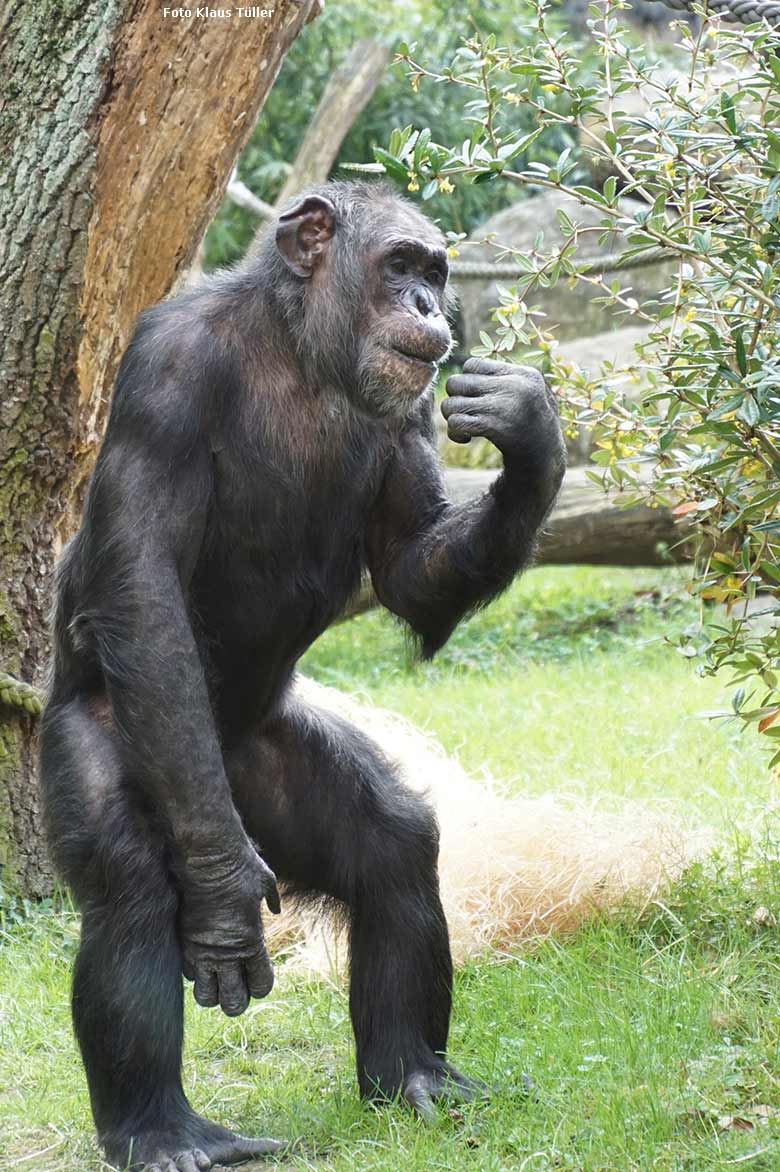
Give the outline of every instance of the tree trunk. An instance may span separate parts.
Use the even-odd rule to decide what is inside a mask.
[[[271,19],[164,19],[162,6],[135,0],[71,0],[67,2],[7,0],[0,19],[0,159],[0,322],[0,670],[39,684],[44,672],[53,560],[73,528],[102,431],[115,368],[139,309],[163,297],[196,249],[290,43],[317,8],[316,0],[276,0]],[[23,708],[0,706],[0,874],[3,886],[39,895],[50,887],[50,874],[40,836],[34,772],[34,728]]]

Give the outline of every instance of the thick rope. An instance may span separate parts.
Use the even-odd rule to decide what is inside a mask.
[[[34,717],[41,713],[44,703],[44,692],[32,685],[21,681],[6,673],[0,672],[0,705],[21,710]]]
[[[675,254],[664,247],[657,247],[635,254],[626,256],[622,253],[607,254],[573,267],[576,275],[587,275],[597,273],[607,273],[623,269],[633,269],[652,265],[664,260],[674,259]],[[500,262],[456,260],[451,264],[450,269],[453,278],[457,280],[515,279],[531,275],[512,261]]]
[[[728,20],[732,20],[747,24],[765,21],[775,26],[780,26],[780,3],[776,0],[707,0],[706,6],[709,11]],[[702,0],[662,0],[665,6],[680,11],[694,11],[694,4],[702,5]],[[654,3],[660,0],[644,0]]]

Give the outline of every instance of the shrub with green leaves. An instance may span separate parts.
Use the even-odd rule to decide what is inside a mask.
[[[588,65],[573,40],[550,26],[545,0],[530,8],[537,35],[517,46],[477,35],[464,43],[445,70],[429,67],[424,50],[405,44],[399,53],[416,88],[456,87],[470,93],[470,120],[463,142],[444,141],[435,124],[399,127],[373,164],[426,198],[470,185],[512,180],[519,191],[553,189],[598,212],[598,224],[578,225],[576,212],[558,212],[564,242],[550,251],[540,246],[522,254],[493,240],[497,260],[512,261],[518,274],[502,288],[493,339],[483,334],[481,354],[524,353],[544,365],[560,395],[567,423],[593,427],[597,444],[593,476],[619,492],[621,501],[670,505],[697,546],[691,589],[701,601],[701,621],[680,640],[679,649],[707,672],[730,667],[740,686],[733,699],[734,712],[768,738],[780,738],[780,627],[747,619],[751,599],[780,594],[780,34],[766,26],[729,26],[702,10],[699,30],[677,23],[679,46],[675,69],[629,39],[621,0],[604,0],[590,8]],[[564,281],[594,285],[604,306],[628,324],[646,323],[649,331],[630,368],[604,368],[595,378],[576,368],[534,307],[534,291]],[[673,261],[673,277],[660,295],[639,301],[631,289],[631,268],[660,256]],[[578,263],[578,245],[588,231],[620,244],[619,278],[606,281],[598,262]],[[564,127],[574,143],[548,164],[542,144]],[[518,108],[535,112],[535,128],[518,131],[513,115]],[[642,380],[642,394],[627,394],[630,381]],[[460,234],[452,232],[449,251],[457,256]],[[525,163],[530,143],[535,142],[535,160]],[[725,603],[714,618],[710,603]]]
[[[428,61],[437,68],[446,65],[462,39],[477,27],[500,38],[509,35],[515,40],[534,37],[533,27],[518,27],[515,0],[467,0],[454,8],[444,0],[398,0],[392,5],[370,7],[360,0],[329,0],[318,19],[308,24],[292,46],[239,162],[239,176],[259,198],[274,203],[330,75],[340,66],[357,39],[370,36],[394,49],[402,37],[424,36]],[[340,149],[333,171],[337,175],[345,162],[367,160],[375,146],[383,144],[395,124],[433,119],[442,138],[458,134],[464,118],[469,116],[470,94],[450,87],[427,87],[423,93],[408,84],[403,66],[389,67],[367,107],[360,113]],[[453,196],[434,195],[428,211],[445,217],[449,226],[468,231],[517,197],[511,182],[502,180],[488,188],[463,185]],[[251,214],[225,201],[206,238],[206,267],[232,262],[243,254],[258,224]],[[554,159],[571,137],[563,124],[548,136],[545,146],[548,161]],[[513,131],[529,128],[534,112],[517,106],[506,114]]]

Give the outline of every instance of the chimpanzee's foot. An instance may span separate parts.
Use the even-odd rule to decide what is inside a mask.
[[[437,1118],[436,1102],[452,1105],[490,1098],[490,1088],[481,1081],[463,1075],[448,1063],[442,1062],[412,1072],[404,1084],[403,1097],[416,1113],[429,1122]]]
[[[190,1111],[185,1117],[178,1117],[169,1127],[157,1126],[145,1133],[131,1137],[132,1141],[108,1141],[105,1146],[109,1161],[119,1169],[129,1169],[133,1172],[205,1172],[217,1165],[233,1165],[277,1152],[285,1146],[278,1141],[264,1138],[249,1138],[238,1135]]]
[[[438,1117],[435,1103],[442,1103],[449,1106],[490,1098],[491,1088],[484,1082],[463,1075],[447,1062],[435,1066],[427,1067],[413,1072],[406,1081],[403,1091],[404,1100],[426,1121],[430,1122]],[[533,1080],[523,1072],[520,1077],[522,1092],[529,1097],[535,1097],[536,1090]]]

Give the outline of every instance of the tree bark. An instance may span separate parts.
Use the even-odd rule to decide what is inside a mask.
[[[289,45],[318,7],[315,0],[276,0],[271,19],[164,19],[162,6],[135,0],[70,0],[66,2],[7,0],[0,19],[0,322],[0,670],[39,684],[44,674],[53,561],[75,523],[104,423],[114,371],[138,311],[164,296],[195,251]],[[0,876],[3,886],[40,895],[52,881],[40,833],[34,773],[34,727],[30,717],[6,704],[0,707]]]

